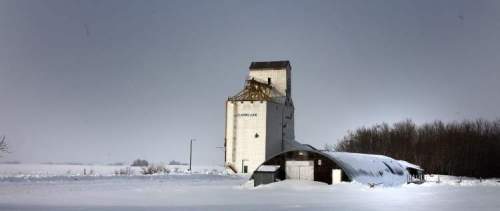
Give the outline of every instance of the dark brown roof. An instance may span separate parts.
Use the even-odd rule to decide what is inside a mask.
[[[289,68],[290,66],[290,62],[287,60],[284,60],[280,61],[268,61],[252,62],[249,68],[250,69],[276,69]]]

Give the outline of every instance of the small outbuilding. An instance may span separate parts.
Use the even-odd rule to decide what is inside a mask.
[[[424,182],[425,180],[424,175],[424,171],[420,166],[407,162],[408,161],[399,160],[400,164],[405,167],[405,168],[408,172],[408,183],[413,183],[420,184]]]
[[[395,186],[423,179],[421,176],[414,176],[408,171],[413,171],[416,165],[403,165],[401,161],[398,161],[386,156],[380,155],[340,152],[323,152],[307,146],[301,148],[285,151],[273,156],[260,165],[250,178],[254,180],[254,186],[265,184],[288,179],[318,181],[330,184],[336,184],[345,181],[352,181],[373,186],[379,185],[384,186]],[[419,168],[421,173],[424,171]]]
[[[257,168],[257,169],[253,174],[254,182],[254,186],[257,186],[263,184],[267,184],[275,182],[280,181],[281,176],[280,175],[280,170],[279,172],[280,166],[278,165],[262,165]]]

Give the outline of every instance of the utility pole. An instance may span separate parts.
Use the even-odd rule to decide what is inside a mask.
[[[191,172],[192,168],[192,145],[193,141],[196,141],[196,139],[191,139],[190,142],[190,151],[189,166],[189,172]]]

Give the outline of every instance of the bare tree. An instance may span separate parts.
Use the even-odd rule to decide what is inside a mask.
[[[326,143],[323,145],[323,150],[321,151],[331,152],[335,151],[335,145]]]
[[[8,152],[8,146],[5,140],[5,136],[1,136],[3,137],[0,137],[0,152]]]

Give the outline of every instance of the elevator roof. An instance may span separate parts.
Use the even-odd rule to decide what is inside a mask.
[[[290,68],[290,62],[287,60],[283,60],[279,61],[266,61],[252,62],[249,68],[251,70],[273,69],[277,69]]]

